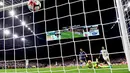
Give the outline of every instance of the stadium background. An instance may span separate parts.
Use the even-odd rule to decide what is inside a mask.
[[[95,59],[99,54],[102,46],[105,46],[110,54],[110,58],[113,63],[119,63],[126,62],[125,57],[125,55],[123,51],[122,43],[120,34],[120,30],[118,25],[115,7],[114,2],[113,0],[99,0],[99,4],[96,0],[62,0],[46,0],[45,2],[41,1],[42,5],[42,6],[41,10],[34,13],[29,10],[27,6],[28,5],[21,5],[13,9],[16,11],[16,14],[20,20],[26,21],[26,23],[31,29],[35,34],[35,35],[29,30],[22,26],[20,21],[16,18],[12,18],[9,14],[9,12],[12,8],[11,7],[6,10],[2,10],[1,8],[0,17],[0,66],[4,67],[5,68],[12,66],[13,68],[21,66],[24,66],[26,59],[30,60],[29,61],[30,67],[34,65],[40,67],[47,67],[50,65],[48,64],[54,65],[56,61],[60,65],[68,65],[73,64],[75,60],[77,60],[79,52],[79,49],[82,48],[88,55],[89,59],[91,59],[95,61]],[[62,40],[48,41],[46,39],[46,32],[51,31],[61,30],[63,27],[67,27],[77,25],[85,26],[86,24],[89,25],[99,25],[98,28],[99,26],[100,35],[98,36],[87,37],[77,38],[66,39]],[[16,39],[12,38],[12,35],[6,36],[4,36],[3,31],[7,27],[11,32],[16,33],[20,36]],[[18,0],[4,0],[5,4],[5,7],[14,4],[19,4],[17,3],[28,1],[26,0],[22,0],[24,1]],[[26,39],[24,43],[20,41],[21,37],[25,37]],[[98,6],[99,8],[100,6],[100,12],[99,10]],[[100,18],[100,14],[101,12],[101,16]],[[101,21],[102,18],[102,23]],[[106,46],[107,43],[107,48]]]

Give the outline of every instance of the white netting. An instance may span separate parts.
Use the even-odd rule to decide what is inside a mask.
[[[122,35],[118,18],[118,13],[116,4],[116,0],[40,0],[42,6],[40,10],[35,12],[31,12],[28,8],[27,3],[28,0],[4,0],[0,2],[0,69],[0,73],[55,73],[88,73],[117,73],[119,72],[124,73],[128,73],[128,69],[124,51],[123,52],[122,39]],[[80,49],[83,49],[87,54],[87,60],[91,60],[93,63],[93,67],[89,69],[86,63],[81,69],[79,57]],[[110,67],[105,62],[102,57],[100,53],[103,46],[107,50],[109,54],[112,67]],[[128,4],[128,0],[122,0],[126,17],[126,21],[129,25],[129,8],[125,9]],[[99,58],[99,64],[101,67],[96,68],[95,63],[97,58]]]
[[[126,22],[127,23],[128,33],[130,32],[129,25],[129,9],[130,11],[129,4],[130,6],[129,0],[122,0],[122,5],[124,6],[124,10]]]

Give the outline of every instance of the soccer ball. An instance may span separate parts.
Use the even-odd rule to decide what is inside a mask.
[[[30,11],[36,11],[40,10],[41,6],[41,4],[39,0],[29,0],[28,3],[28,7]]]

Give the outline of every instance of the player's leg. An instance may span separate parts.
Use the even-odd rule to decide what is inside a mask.
[[[26,68],[28,68],[28,63],[26,63]]]
[[[80,67],[84,67],[82,66],[86,64],[86,58],[81,58],[80,61]]]
[[[109,57],[108,58],[107,56],[106,61],[110,68],[112,67]]]
[[[87,58],[84,58],[83,61],[83,66],[85,66],[86,65],[88,61],[87,62]]]
[[[83,65],[83,60],[81,58],[80,60],[80,65],[81,69]]]
[[[95,62],[97,63],[93,66],[96,68],[99,68],[99,62]]]

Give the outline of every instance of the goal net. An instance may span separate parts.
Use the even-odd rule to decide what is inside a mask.
[[[39,0],[41,3],[41,10],[33,12],[28,9],[27,2],[29,0],[0,0],[0,73],[120,73],[129,73],[128,69],[129,59],[128,57],[129,47],[128,48],[129,41],[124,39],[130,31],[129,26],[129,15],[130,5],[129,0],[119,0],[120,2],[119,4],[117,0]],[[127,34],[124,34],[123,29],[124,29],[121,25],[127,26]],[[123,13],[124,17],[121,17],[121,13]]]

